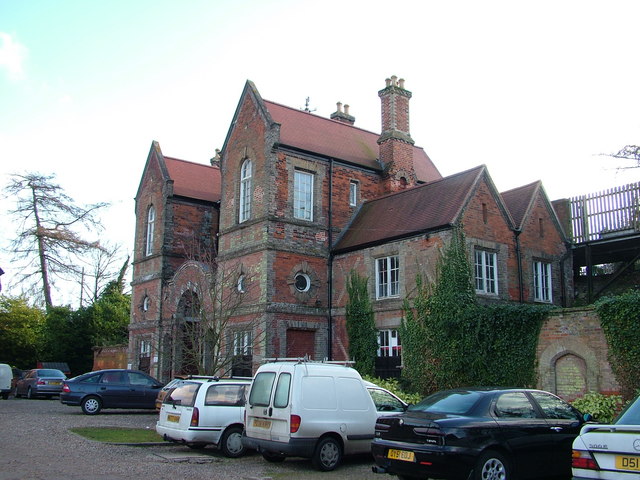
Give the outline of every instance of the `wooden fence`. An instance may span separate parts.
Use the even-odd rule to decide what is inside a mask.
[[[570,198],[571,220],[573,233],[572,238],[574,243],[581,243],[623,235],[640,231],[640,182],[629,184],[590,194]]]

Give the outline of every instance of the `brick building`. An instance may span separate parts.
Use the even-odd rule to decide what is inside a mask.
[[[232,282],[243,301],[230,326],[228,347],[254,363],[266,357],[348,358],[348,342],[345,329],[346,280],[352,268],[367,277],[380,335],[380,374],[394,374],[402,351],[396,328],[400,325],[402,300],[410,293],[418,270],[432,280],[440,251],[458,225],[463,227],[475,273],[476,292],[487,301],[541,302],[564,306],[572,298],[571,261],[564,232],[539,181],[501,194],[495,187],[485,165],[443,178],[424,150],[416,146],[410,132],[409,104],[412,93],[394,76],[378,93],[381,103],[381,134],[358,129],[348,107],[339,103],[329,119],[262,99],[252,82],[245,85],[223,146],[210,167],[164,157],[157,143],[152,144],[136,199],[136,240],[129,352],[131,365],[149,370],[162,379],[184,370],[175,340],[190,320],[188,307],[199,301],[195,271],[205,275],[206,265],[188,253],[195,242],[215,253],[218,269],[236,272]]]

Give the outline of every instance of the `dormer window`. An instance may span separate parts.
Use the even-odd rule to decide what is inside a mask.
[[[153,205],[151,205],[148,210],[147,221],[146,236],[145,251],[145,255],[148,256],[153,253],[153,244],[155,224],[155,209]]]

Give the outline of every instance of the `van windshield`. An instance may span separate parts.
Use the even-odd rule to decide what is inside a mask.
[[[253,382],[249,398],[249,405],[268,406],[270,402],[271,393],[275,377],[275,372],[262,372],[257,374]]]

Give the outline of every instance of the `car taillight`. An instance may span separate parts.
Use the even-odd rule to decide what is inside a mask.
[[[291,415],[290,418],[290,433],[295,433],[299,430],[301,422],[301,417],[297,415]]]
[[[600,470],[599,466],[596,461],[589,452],[580,450],[572,450],[572,467],[574,468],[594,470]]]
[[[62,392],[69,393],[71,390],[68,384],[64,383],[66,384],[63,385]]]
[[[198,408],[193,408],[190,425],[193,427],[195,427],[199,425],[199,412]]]
[[[44,385],[47,383],[43,380],[39,379],[37,382],[37,385]]]

